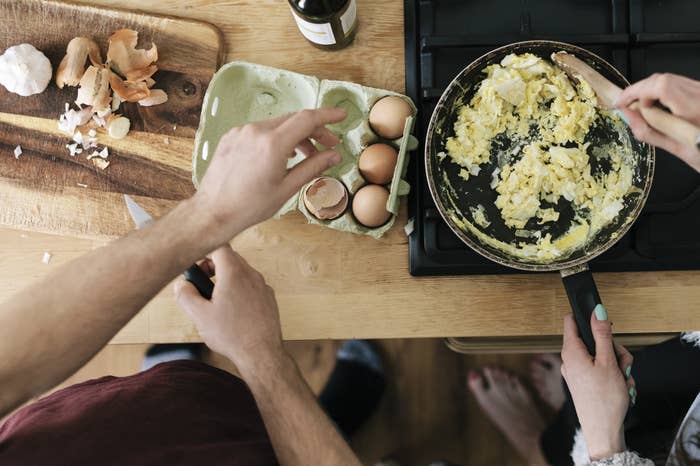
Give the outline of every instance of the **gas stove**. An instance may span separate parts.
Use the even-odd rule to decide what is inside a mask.
[[[415,133],[424,137],[433,109],[446,86],[471,61],[496,47],[517,41],[544,39],[568,42],[590,50],[610,62],[632,82],[656,72],[672,72],[700,80],[700,3],[695,0],[492,0],[485,2],[458,0],[405,0],[406,68],[406,91],[420,109]],[[656,170],[651,193],[643,212],[631,229],[617,244],[590,264],[593,271],[635,271],[700,269],[700,175],[670,154],[657,149]],[[414,220],[414,230],[409,238],[411,275],[451,275],[517,273],[518,271],[495,264],[476,253],[458,239],[441,218],[428,190],[422,147],[413,154],[409,172],[412,190],[409,200],[409,217]]]

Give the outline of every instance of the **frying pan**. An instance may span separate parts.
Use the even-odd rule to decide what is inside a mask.
[[[499,63],[506,55],[530,53],[548,60],[552,53],[562,51],[574,54],[621,88],[630,84],[621,73],[600,57],[584,49],[569,44],[552,41],[526,41],[500,47],[478,58],[461,71],[443,93],[433,113],[428,127],[425,148],[425,163],[429,189],[441,215],[451,229],[463,242],[488,259],[505,266],[528,271],[560,271],[580,335],[590,353],[595,355],[595,346],[590,325],[592,311],[601,301],[595,282],[588,266],[589,261],[612,247],[629,229],[640,213],[649,194],[654,168],[654,148],[637,141],[629,128],[624,128],[622,139],[619,130],[607,124],[596,125],[585,139],[594,147],[620,140],[632,147],[633,188],[624,198],[624,207],[613,221],[600,230],[581,248],[568,255],[546,262],[537,262],[512,255],[485,242],[473,230],[463,227],[466,220],[474,225],[472,210],[481,205],[491,224],[485,228],[478,227],[482,234],[506,243],[523,241],[512,228],[506,226],[495,204],[497,193],[490,187],[492,172],[497,168],[499,154],[510,154],[511,140],[497,136],[492,144],[490,162],[481,165],[481,172],[465,181],[458,175],[462,168],[443,154],[447,139],[454,134],[454,124],[461,106],[469,103],[486,75],[483,69],[492,64]],[[556,207],[560,214],[559,220],[543,225],[554,239],[567,231],[575,215],[570,205],[562,199]],[[593,175],[611,168],[591,154],[590,162]],[[534,218],[526,227],[530,229],[538,229]]]

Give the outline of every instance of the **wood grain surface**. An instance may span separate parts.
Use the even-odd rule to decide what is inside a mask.
[[[154,214],[162,214],[176,201],[189,197],[193,192],[189,159],[204,94],[209,81],[223,59],[223,46],[220,32],[211,25],[201,22],[49,1],[17,0],[0,3],[0,50],[21,43],[30,43],[45,53],[55,69],[65,54],[66,45],[74,36],[94,37],[105,59],[109,35],[120,29],[128,27],[139,32],[140,46],[158,45],[159,55],[156,88],[164,89],[170,98],[167,103],[152,107],[142,107],[134,103],[123,103],[120,112],[130,119],[132,130],[124,140],[114,140],[101,133],[98,144],[110,147],[110,166],[105,170],[97,169],[83,154],[71,157],[65,146],[71,138],[57,129],[57,118],[64,110],[64,103],[74,101],[77,93],[74,87],[59,89],[53,81],[44,93],[29,97],[23,97],[10,93],[0,86],[0,154],[9,155],[19,144],[24,154],[19,158],[0,156],[0,201],[5,208],[0,211],[0,224],[37,231],[90,236],[115,236],[126,232],[121,194],[129,194],[149,198]]]
[[[302,216],[295,213],[248,230],[233,242],[236,249],[261,271],[277,293],[285,339],[433,337],[450,336],[492,338],[500,344],[513,337],[560,336],[563,314],[571,311],[558,274],[412,278],[408,272],[408,241],[402,229],[407,220],[405,202],[395,227],[380,241],[306,224]],[[224,32],[228,60],[247,60],[331,79],[352,80],[362,84],[404,92],[403,15],[401,0],[384,1],[358,0],[360,28],[354,45],[337,53],[317,50],[301,38],[284,0],[161,0],[145,3],[141,0],[99,0],[91,2],[111,7],[147,8],[153,13],[185,16],[211,22]],[[657,273],[596,274],[597,282],[617,333],[661,333],[700,328],[700,272],[665,272]],[[0,229],[0,301],[69,260],[105,243],[103,239],[79,239],[64,235],[48,235]],[[113,340],[120,343],[200,341],[195,328],[173,302],[171,287],[166,287]],[[55,254],[49,266],[40,263],[44,250]],[[124,230],[132,226],[123,211]],[[188,153],[178,160],[184,164]]]

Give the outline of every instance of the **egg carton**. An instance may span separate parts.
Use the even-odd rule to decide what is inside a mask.
[[[405,179],[409,152],[417,148],[418,140],[411,135],[415,117],[407,117],[402,137],[394,140],[384,140],[373,132],[368,121],[369,111],[378,100],[386,96],[396,96],[405,100],[416,114],[415,104],[407,97],[391,91],[367,87],[352,82],[321,80],[315,77],[245,62],[232,62],[221,68],[215,75],[205,95],[199,129],[196,135],[193,156],[193,182],[197,189],[221,138],[230,128],[300,110],[327,107],[341,107],[349,113],[345,121],[327,126],[342,140],[337,149],[342,161],[322,174],[338,179],[345,185],[351,198],[346,211],[338,218],[331,220],[318,219],[308,211],[303,201],[305,186],[282,206],[276,218],[297,209],[312,223],[343,231],[379,238],[392,227],[398,214],[401,196],[409,194],[410,186]],[[399,152],[391,183],[387,186],[390,194],[385,208],[392,214],[387,223],[375,228],[369,228],[359,223],[352,213],[352,197],[366,182],[359,171],[358,162],[363,148],[378,142],[389,144]],[[303,160],[303,155],[299,154],[288,162],[290,168]]]

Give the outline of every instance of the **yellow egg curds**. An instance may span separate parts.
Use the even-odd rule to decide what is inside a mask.
[[[536,245],[524,242],[508,245],[508,252],[529,259],[552,261],[582,246],[588,239],[616,217],[624,206],[623,199],[632,187],[632,173],[624,145],[612,144],[595,154],[607,159],[612,168],[606,173],[592,174],[590,162],[590,143],[583,141],[602,116],[598,109],[595,94],[587,83],[581,82],[574,87],[561,69],[530,53],[508,55],[498,64],[491,65],[484,70],[487,74],[469,104],[461,106],[454,127],[454,135],[447,140],[445,149],[451,160],[462,167],[459,176],[467,181],[471,175],[478,175],[482,165],[491,161],[492,143],[496,137],[503,134],[512,141],[511,147],[516,147],[510,154],[498,154],[498,165],[493,173],[491,187],[499,194],[495,203],[506,226],[522,232],[530,219],[537,218],[539,225],[558,221],[560,215],[553,206],[563,198],[570,203],[577,215],[568,232],[556,238],[542,230],[534,230],[528,236],[536,239]],[[471,212],[475,223],[483,227],[483,223]],[[618,118],[606,112],[605,118]]]

